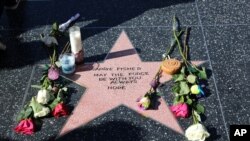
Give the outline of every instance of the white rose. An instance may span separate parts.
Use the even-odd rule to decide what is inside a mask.
[[[202,124],[198,123],[193,125],[192,125],[186,129],[188,130],[185,131],[185,135],[189,141],[205,141],[206,138],[210,136],[210,135],[207,131],[206,129]]]
[[[48,90],[44,89],[40,90],[39,89],[36,99],[36,101],[41,104],[47,104],[48,103],[50,99],[50,95]]]
[[[34,113],[34,117],[36,118],[39,117],[43,117],[49,114],[50,113],[50,109],[46,107],[43,107],[42,110],[36,113]]]

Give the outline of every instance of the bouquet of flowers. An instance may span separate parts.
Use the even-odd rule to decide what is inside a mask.
[[[53,24],[52,31],[50,35],[46,37],[42,36],[42,40],[48,49],[53,51],[54,52],[49,55],[50,59],[50,64],[48,65],[43,65],[42,67],[44,71],[43,72],[42,78],[40,80],[40,85],[33,85],[31,86],[39,89],[37,95],[32,97],[30,101],[24,106],[17,117],[17,121],[20,123],[14,128],[15,132],[29,135],[34,133],[36,129],[35,121],[42,118],[50,116],[57,118],[61,116],[65,116],[69,114],[69,110],[68,112],[66,105],[65,107],[65,98],[67,94],[67,86],[66,88],[62,82],[61,84],[60,78],[59,69],[57,65],[56,64],[57,59],[56,54],[57,46],[58,44],[56,38],[59,32],[61,31],[58,31],[58,26],[57,24]]]
[[[163,55],[162,64],[159,69],[157,73],[150,84],[151,86],[150,90],[142,97],[137,100],[138,105],[141,109],[146,110],[150,108],[153,104],[153,96],[158,95],[158,87],[160,84],[159,80],[162,73],[165,73],[173,76],[174,84],[172,87],[172,92],[174,96],[173,104],[170,109],[176,117],[181,118],[187,118],[192,115],[193,120],[193,124],[185,131],[185,135],[189,141],[203,141],[210,136],[205,127],[201,123],[201,115],[205,113],[205,109],[203,105],[199,103],[199,99],[207,96],[204,91],[205,85],[202,84],[202,82],[207,80],[206,70],[204,67],[200,68],[188,61],[188,51],[189,49],[187,44],[188,28],[184,31],[179,29],[178,23],[176,18],[174,16],[173,23],[173,37],[171,41],[170,48]],[[170,58],[170,52],[175,48],[173,47],[177,47],[182,58],[181,62],[180,60]],[[181,41],[181,37],[184,32],[185,34],[183,43]]]

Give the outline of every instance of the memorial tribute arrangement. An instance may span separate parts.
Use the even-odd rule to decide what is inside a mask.
[[[154,97],[158,95],[158,89],[160,77],[165,77],[161,74],[165,73],[173,76],[174,83],[172,87],[172,94],[174,95],[173,104],[170,108],[175,117],[180,118],[187,118],[192,116],[193,120],[193,125],[187,128],[185,132],[185,136],[186,136],[188,140],[194,141],[198,140],[203,141],[210,136],[206,129],[201,122],[201,115],[205,113],[205,109],[203,105],[199,103],[199,99],[206,97],[204,90],[205,85],[201,82],[207,81],[207,75],[204,67],[199,68],[191,63],[188,59],[188,52],[189,48],[187,43],[188,35],[188,27],[185,31],[179,29],[179,24],[176,18],[174,16],[173,21],[173,37],[170,46],[167,50],[162,56],[162,64],[159,69],[155,76],[150,83],[151,88],[144,96],[137,99],[138,104],[139,108],[145,110],[150,109],[154,101]],[[176,46],[182,59],[183,60],[179,60],[170,58],[170,53]],[[184,34],[184,38],[180,37]]]
[[[39,89],[37,95],[32,97],[30,101],[24,106],[17,117],[18,125],[14,128],[15,132],[28,135],[32,134],[35,132],[39,122],[41,118],[49,117],[53,116],[53,117],[57,118],[68,115],[69,113],[65,104],[68,92],[59,74],[59,68],[57,64],[56,65],[57,59],[58,43],[56,38],[62,34],[57,23],[53,23],[51,34],[47,36],[42,35],[42,40],[45,46],[49,53],[50,61],[50,65],[42,65],[43,73],[42,77],[40,80],[40,85],[32,85],[32,87]]]
[[[173,32],[170,46],[162,56],[162,62],[157,72],[150,83],[151,88],[147,91],[145,95],[137,99],[138,107],[143,110],[153,109],[152,108],[155,102],[154,97],[159,96],[158,92],[160,84],[160,80],[164,73],[172,76],[174,83],[172,87],[173,101],[172,105],[170,109],[175,117],[180,118],[187,118],[191,116],[193,120],[193,124],[186,129],[185,134],[186,138],[191,141],[203,141],[210,136],[202,122],[201,117],[205,112],[205,107],[198,101],[202,98],[206,97],[205,90],[205,85],[202,83],[207,80],[206,68],[202,67],[198,67],[189,61],[188,56],[189,48],[187,42],[189,30],[181,30],[178,21],[174,16],[173,21]],[[50,61],[50,65],[43,65],[44,72],[40,81],[40,85],[34,85],[32,86],[39,89],[37,95],[32,97],[30,101],[24,106],[17,117],[18,125],[14,128],[15,132],[28,135],[32,134],[36,131],[37,121],[46,117],[53,117],[57,118],[61,116],[65,116],[69,114],[65,102],[68,94],[67,87],[62,82],[59,74],[58,55],[58,46],[57,37],[64,35],[65,31],[73,20],[77,19],[80,16],[77,14],[65,23],[61,25],[55,24],[52,25],[52,30],[50,34],[46,36],[42,35],[42,40],[49,52]],[[71,65],[61,63],[63,72],[74,72],[75,68],[75,62],[81,62],[84,58],[79,58],[83,52],[81,49],[81,42],[77,43],[74,41],[76,47],[73,50],[73,64]],[[74,27],[71,31],[70,41],[72,40],[81,36],[79,28]],[[171,58],[171,53],[176,48],[177,48],[181,57],[181,60]],[[69,51],[69,43],[68,41],[61,54]],[[68,55],[67,58],[71,57],[70,54],[65,53]]]

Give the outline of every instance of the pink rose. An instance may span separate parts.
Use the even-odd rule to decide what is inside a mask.
[[[179,104],[171,106],[170,109],[176,117],[178,117],[187,118],[189,115],[189,109],[187,104],[185,103],[179,103]]]
[[[24,134],[28,135],[33,134],[35,129],[34,124],[32,120],[33,119],[25,119],[23,120],[14,128],[15,132]]]

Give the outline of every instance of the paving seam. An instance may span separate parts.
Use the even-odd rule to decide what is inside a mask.
[[[209,53],[208,49],[205,35],[204,30],[200,16],[199,10],[197,2],[197,0],[195,1],[196,5],[196,8],[199,21],[199,25],[200,24],[203,37],[205,48],[206,46],[206,53],[209,61],[209,65],[212,71],[213,71],[213,69]],[[222,114],[223,121],[227,136],[228,140],[230,140],[229,135],[227,128],[224,114],[223,109],[221,102],[221,100],[219,94],[217,85],[215,77],[213,73],[212,72],[212,77],[214,82],[216,93],[220,108],[220,111]]]

